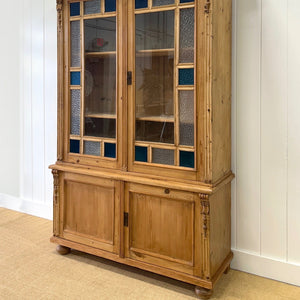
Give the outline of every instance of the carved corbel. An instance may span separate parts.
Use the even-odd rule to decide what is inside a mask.
[[[59,33],[62,29],[62,16],[63,4],[63,0],[57,0],[56,3],[57,14],[58,22],[58,27]]]

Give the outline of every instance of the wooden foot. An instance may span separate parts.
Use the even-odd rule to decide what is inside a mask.
[[[228,274],[228,273],[230,270],[230,265],[225,269],[224,274]]]
[[[195,292],[197,296],[201,299],[206,300],[204,299],[209,299],[212,295],[213,294],[213,290],[202,288],[203,287],[196,286],[195,288]]]
[[[71,249],[67,247],[59,245],[56,247],[56,250],[59,254],[64,255],[66,255],[70,253]]]

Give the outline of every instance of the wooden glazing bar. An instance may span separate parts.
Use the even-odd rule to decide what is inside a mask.
[[[179,113],[178,92],[177,88],[178,82],[178,78],[179,78],[177,66],[179,61],[179,39],[180,21],[179,17],[180,17],[178,8],[176,8],[175,11],[175,28],[174,32],[175,38],[174,43],[175,41],[174,66],[175,72],[174,85],[173,90],[174,88],[174,112],[175,122],[174,127],[175,131],[174,142],[175,146],[179,146]]]
[[[81,111],[80,134],[82,138],[84,135],[85,116],[84,115],[84,106],[85,96],[84,98],[85,92],[84,86],[85,84],[85,54],[84,35],[84,21],[81,17],[80,24],[80,35],[81,55],[81,83],[82,87],[81,94]],[[80,154],[83,154],[83,143],[81,140],[80,147]],[[83,15],[83,11],[84,7],[83,8],[83,3],[81,3],[81,15]]]
[[[193,90],[191,91],[195,90],[195,87],[192,85],[185,85],[187,86],[181,85],[183,86],[179,85],[177,87],[178,92],[179,91],[188,91]]]
[[[103,13],[93,14],[84,15],[83,18],[85,20],[98,18],[102,18],[113,17],[117,16],[117,13],[115,12],[108,12],[104,14]]]
[[[81,137],[76,135],[71,135],[70,133],[70,137],[69,135],[70,139],[79,140],[81,139]]]
[[[135,10],[135,14],[143,14],[151,12],[158,12],[171,10],[175,10],[176,6],[167,6],[169,7],[165,6],[167,7],[157,7],[153,8],[150,10],[149,8],[139,9]]]
[[[149,147],[150,146],[154,148],[163,149],[168,149],[172,150],[176,149],[176,146],[175,146],[171,144],[167,144],[151,142],[142,142],[136,141],[135,144],[135,146]]]
[[[152,9],[153,1],[154,0],[148,0],[148,5],[149,9]]]
[[[79,67],[70,67],[70,72],[74,72],[78,71],[79,73],[81,70],[81,68]]]
[[[116,51],[110,51],[106,52],[86,52],[85,55],[87,57],[99,57],[103,56],[116,55]]]
[[[152,147],[150,146],[149,145],[147,149],[148,153],[148,163],[152,163]]]
[[[105,0],[101,0],[101,8],[100,6],[101,15],[105,13]]]
[[[75,86],[77,85],[71,85],[70,88],[70,90],[81,90],[81,85]]]

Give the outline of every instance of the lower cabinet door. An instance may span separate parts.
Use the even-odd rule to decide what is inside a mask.
[[[100,249],[114,253],[119,253],[119,229],[120,225],[119,221],[120,209],[120,182],[88,176],[66,173],[62,173],[61,193],[60,220],[60,236],[66,239]]]
[[[201,274],[200,256],[197,250],[195,254],[195,245],[200,247],[200,238],[197,237],[197,222],[200,226],[200,207],[199,214],[195,214],[198,207],[197,198],[195,194],[191,193],[137,184],[128,183],[125,187],[126,196],[125,199],[125,209],[128,214],[128,227],[125,227],[125,254],[127,258],[189,274],[197,275],[197,273]]]

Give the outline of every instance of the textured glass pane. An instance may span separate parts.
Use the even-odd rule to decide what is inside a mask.
[[[85,28],[85,52],[99,52],[116,51],[116,17],[110,17],[108,18],[100,18],[88,20],[84,20]]]
[[[180,48],[179,55],[179,62],[182,63],[190,63],[194,62],[194,8],[191,8],[187,9],[181,9],[180,12],[180,40],[179,44]]]
[[[148,0],[135,0],[135,8],[137,9],[141,8],[145,8],[148,7]]]
[[[173,10],[169,11],[165,11],[152,13],[140,14],[136,15],[136,50],[159,49],[165,49],[174,48],[174,11]]]
[[[71,90],[71,128],[70,133],[73,135],[80,135],[80,118],[81,104],[80,106],[81,100],[81,91],[79,90]]]
[[[80,72],[72,72],[71,71],[70,76],[71,85],[80,85],[81,83],[81,76]]]
[[[184,167],[193,168],[194,168],[194,152],[180,151],[180,166]]]
[[[109,138],[115,138],[116,136],[116,120],[114,119],[108,119],[98,118],[86,117],[85,120],[85,135],[87,136],[91,136]]]
[[[136,124],[136,140],[141,141],[157,142],[166,143],[174,143],[174,123],[164,122],[142,121],[137,121]]]
[[[80,15],[80,2],[75,2],[77,3],[71,3],[70,6],[70,16],[76,16]]]
[[[153,148],[152,155],[152,159],[153,163],[169,165],[174,165],[174,150],[164,149],[159,149]]]
[[[194,85],[194,68],[189,68],[191,69],[179,69],[179,85]]]
[[[135,161],[147,162],[148,160],[148,154],[147,147],[143,147],[137,146],[135,148]]]
[[[100,156],[100,142],[86,141],[84,143],[84,154],[89,155]]]
[[[79,154],[80,152],[80,141],[78,140],[70,140],[70,153],[74,153]]]
[[[116,158],[116,144],[109,143],[105,143],[104,152],[104,156],[110,158]]]
[[[85,64],[85,115],[98,114],[108,114],[115,115],[116,111],[116,54],[99,56],[90,57],[86,57]]]
[[[194,144],[194,91],[179,91],[179,106],[180,128],[180,145],[186,145],[193,146]]]
[[[161,6],[165,5],[174,4],[174,0],[153,0],[153,6]]]
[[[195,2],[193,0],[180,0],[180,3],[182,3]]]
[[[94,0],[90,1],[84,2],[84,13],[87,14],[91,14],[100,13],[101,11],[101,0]]]
[[[105,12],[112,12],[116,11],[116,0],[105,0]]]
[[[80,43],[80,21],[72,21],[71,24],[71,67],[79,67],[81,66]]]

